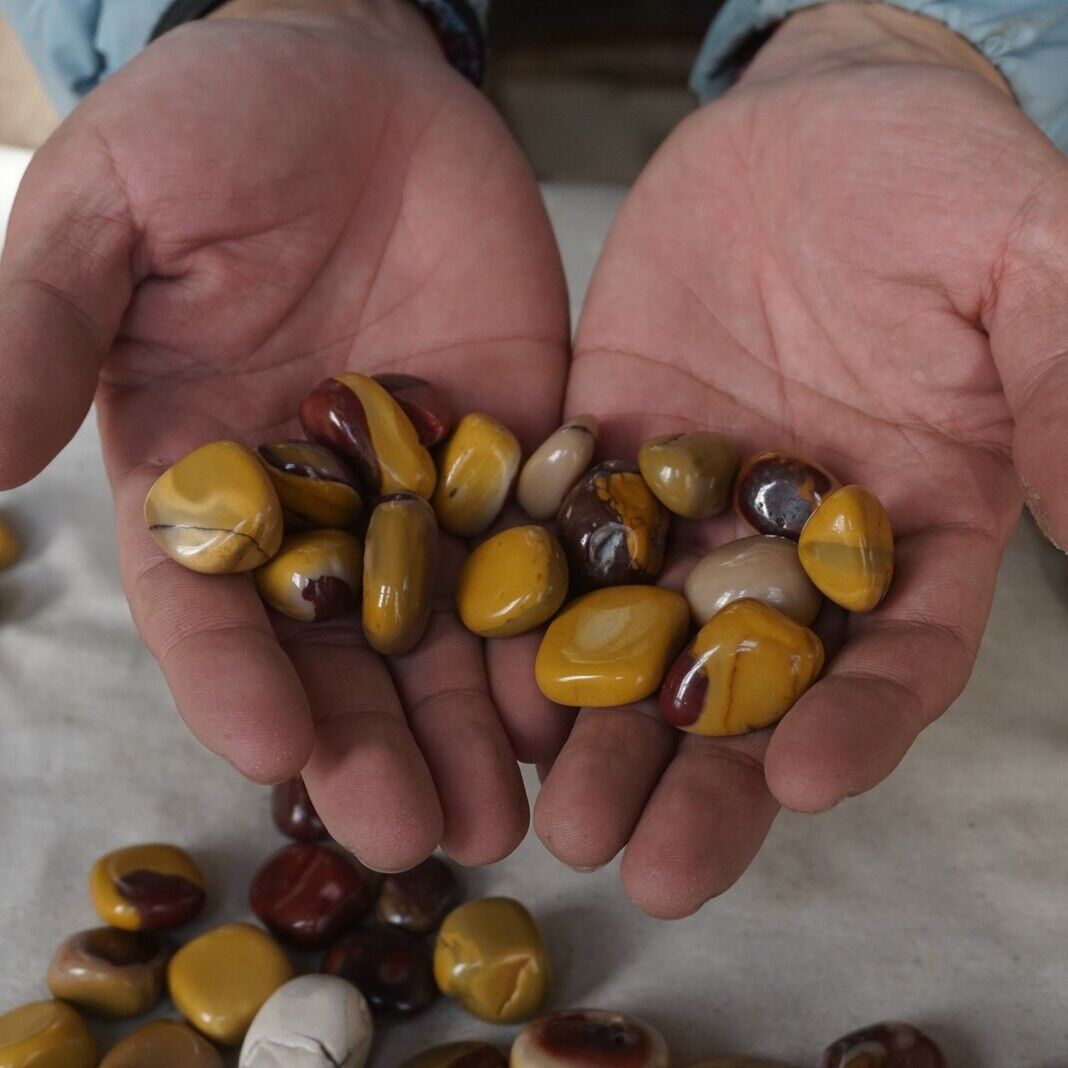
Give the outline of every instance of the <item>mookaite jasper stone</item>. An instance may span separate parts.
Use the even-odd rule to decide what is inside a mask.
[[[345,528],[353,526],[362,515],[363,505],[358,489],[356,474],[350,466],[327,448],[308,441],[284,441],[259,446],[257,452],[279,497],[287,529],[297,531],[312,528]]]
[[[432,460],[407,414],[386,388],[372,378],[357,373],[346,373],[319,383],[301,404],[299,415],[304,432],[310,439],[339,451],[351,461],[363,486],[373,494],[388,495],[406,492],[429,498],[434,489],[436,474]]]
[[[191,1025],[207,1037],[223,1045],[233,1045],[240,1042],[252,1020],[263,1004],[275,991],[294,976],[293,966],[281,948],[268,934],[251,924],[235,923],[202,934],[178,950],[168,966],[168,988],[174,1004]]]
[[[518,1034],[511,1051],[510,1068],[669,1068],[670,1056],[664,1039],[655,1029],[637,1018],[605,1010],[576,1009],[558,1012],[531,1022]]]
[[[920,1030],[906,1023],[888,1022],[870,1026],[839,1039],[825,1051],[819,1063],[819,1068],[945,1068],[945,1059],[936,1044]]]
[[[551,622],[540,644],[535,664],[536,681],[544,696],[561,704],[582,707],[609,707],[641,700],[657,690],[669,665],[685,643],[690,614],[684,597],[675,592],[655,587],[621,586],[595,591],[575,600]]]
[[[706,518],[719,514],[729,505],[734,480],[740,462],[737,448],[728,438],[712,432],[699,431],[658,437],[642,446],[638,459],[640,472],[653,493],[672,512],[685,518]]]
[[[256,584],[261,596],[271,607],[292,618],[307,622],[329,620],[347,612],[355,606],[362,589],[363,545],[355,535],[342,530],[324,529],[290,535],[284,539],[278,553],[255,572]]]
[[[362,623],[365,636],[373,649],[384,655],[400,655],[409,651],[418,643],[429,621],[436,577],[437,529],[433,511],[424,498],[404,494],[382,500],[373,512],[366,536],[363,581]]]
[[[290,838],[300,841],[316,841],[328,837],[328,833],[317,813],[302,777],[297,776],[273,787],[271,804],[273,821],[280,832]]]
[[[412,1016],[428,1008],[438,996],[429,952],[422,941],[396,927],[367,927],[359,929],[344,937],[329,950],[324,960],[323,972],[346,979],[360,990],[375,1013],[394,1016]]]
[[[190,922],[200,911],[204,902],[204,877],[189,855],[178,847],[162,844],[146,844],[119,849],[100,858],[92,867],[89,878],[90,898],[99,917],[112,926],[131,931],[169,929]]]
[[[554,615],[566,598],[568,587],[568,570],[565,555],[557,539],[544,527],[528,525],[508,529],[482,543],[468,557],[460,571],[455,592],[457,610],[465,626],[474,633],[486,638],[505,638],[524,633],[539,626]]]
[[[557,430],[528,458],[521,471],[517,485],[517,501],[531,518],[542,521],[555,517],[567,493],[590,465],[595,450],[598,432],[598,423],[594,415],[584,414],[575,417]]]
[[[435,385],[419,377],[401,373],[381,373],[371,376],[391,394],[411,421],[423,445],[429,448],[441,442],[450,433],[454,421],[452,405],[443,391]]]
[[[855,612],[868,612],[880,603],[890,586],[894,568],[894,545],[889,519],[877,498],[862,486],[850,485],[841,488],[827,497],[813,514],[802,532],[798,547],[801,563],[816,586],[829,598],[842,607]]]
[[[530,913],[518,902],[509,898],[497,897],[468,902],[453,910],[446,918],[439,931],[434,952],[434,975],[441,991],[477,1018],[495,1023],[513,1023],[528,1019],[540,1010],[548,994],[550,978],[549,959],[538,928]]]
[[[685,582],[684,591],[695,621],[701,626],[729,603],[743,599],[755,599],[775,608],[804,626],[811,624],[820,609],[822,597],[805,572],[799,559],[797,543],[782,537],[755,535],[726,543],[704,557],[692,569]]]
[[[705,625],[668,672],[659,697],[662,714],[669,722],[691,733],[712,736],[732,736],[765,727],[779,721],[820,674],[825,656],[818,636],[771,607],[754,600],[740,600],[726,606]]]
[[[757,454],[744,464],[736,479],[734,491],[734,503],[739,516],[759,533],[782,536],[797,540],[806,522],[824,498],[839,487],[839,482],[823,467],[813,462],[786,452],[773,451]]]
[[[20,541],[13,527],[0,516],[0,572],[13,565],[20,555],[21,549]]]
[[[302,841],[286,847],[269,857],[253,878],[250,889],[250,905],[257,917],[282,941],[302,949],[318,949],[324,947],[355,924],[371,904],[372,893],[367,879],[350,858],[324,846]]]
[[[111,1050],[100,1064],[100,1068],[224,1068],[223,1058],[214,1046],[186,1025],[175,1020],[155,1020],[140,1028],[123,1039]]]
[[[508,1059],[499,1049],[486,1043],[473,1041],[449,1043],[426,1050],[405,1062],[400,1068],[507,1068]]]
[[[380,923],[403,928],[416,934],[423,934],[434,930],[448,911],[456,904],[459,896],[459,886],[451,867],[433,855],[409,871],[385,876],[380,883],[375,908],[375,917]]]
[[[156,1001],[161,993],[169,951],[162,941],[150,932],[134,932],[103,926],[75,934],[62,943],[54,955],[47,973],[48,986],[54,996],[74,1004],[85,1011],[99,1015],[115,1017],[135,1016],[147,1011]]]
[[[95,1046],[84,1021],[74,1009],[60,1001],[41,1001],[24,1005],[0,1015],[0,1068],[95,1068],[98,1062]]]
[[[572,582],[580,588],[651,582],[661,570],[668,528],[668,514],[633,467],[621,461],[609,461],[592,468],[572,489],[562,503],[557,519],[558,532],[568,560]]]
[[[463,417],[444,446],[440,456],[438,485],[432,500],[440,528],[459,537],[475,538],[489,528],[501,512],[515,479],[521,456],[520,444],[512,432],[488,415],[474,413]]]

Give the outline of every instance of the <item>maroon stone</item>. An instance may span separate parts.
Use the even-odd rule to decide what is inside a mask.
[[[430,954],[426,947],[419,939],[396,927],[367,927],[353,932],[332,947],[324,959],[323,972],[345,978],[360,990],[376,1013],[409,1017],[426,1009],[438,996]]]
[[[366,414],[357,395],[339,380],[330,378],[316,386],[303,401],[299,410],[299,418],[304,432],[311,440],[339,451],[351,462],[361,483],[374,494],[378,493],[381,483],[380,467],[372,442]]]
[[[451,431],[454,420],[453,408],[444,392],[429,382],[416,376],[398,373],[382,373],[372,377],[392,395],[414,426],[422,444],[429,448],[441,442]]]
[[[144,869],[137,869],[115,879],[115,887],[119,895],[132,905],[138,913],[143,928],[150,930],[168,929],[186,924],[196,917],[203,905],[205,898],[204,890],[181,876]]]
[[[820,639],[824,649],[824,672],[845,641],[847,636],[850,612],[825,597],[815,619],[810,627]]]
[[[678,657],[666,675],[659,694],[659,706],[664,719],[676,727],[684,728],[693,724],[700,718],[708,686],[707,674],[703,666],[688,647]]]
[[[820,465],[786,452],[765,452],[750,458],[738,474],[734,489],[734,505],[741,518],[759,533],[798,540],[805,523],[825,497],[839,487],[839,482]]]
[[[328,833],[317,813],[308,793],[302,777],[298,776],[273,787],[271,804],[274,823],[280,832],[288,837],[300,841],[312,841],[328,838]]]
[[[375,912],[379,922],[404,928],[416,934],[426,933],[436,928],[446,914],[459,900],[459,887],[451,868],[436,857],[430,857],[419,865],[409,871],[385,877],[380,885]]]
[[[345,580],[336,576],[321,575],[309,580],[301,592],[301,597],[312,604],[314,608],[314,621],[319,622],[335,618],[348,612],[356,603],[357,593]]]
[[[107,927],[89,929],[79,935],[80,945],[86,954],[97,958],[117,968],[146,964],[167,955],[166,948],[158,936],[149,931],[130,931]]]
[[[920,1030],[906,1023],[888,1022],[870,1026],[840,1038],[825,1051],[818,1068],[946,1068],[944,1056],[934,1042]]]
[[[559,1059],[561,1063],[592,1065],[604,1064],[619,1068],[629,1065],[642,1066],[648,1063],[650,1042],[647,1033],[632,1021],[619,1017],[609,1020],[604,1019],[603,1014],[590,1015],[580,1010],[557,1012],[535,1024],[537,1042],[547,1052],[549,1061]]]

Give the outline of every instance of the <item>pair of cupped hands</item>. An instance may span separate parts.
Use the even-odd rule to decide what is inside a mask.
[[[774,32],[734,89],[680,123],[629,192],[603,248],[573,341],[560,257],[530,167],[489,103],[449,67],[422,16],[403,0],[232,0],[215,17],[168,34],[93,93],[37,154],[17,199],[0,274],[0,488],[29,480],[66,444],[95,399],[115,502],[123,578],[137,625],[163,669],[181,714],[200,741],[254,780],[271,783],[301,772],[334,838],[374,869],[411,867],[438,845],[464,865],[504,858],[524,836],[530,816],[516,758],[543,772],[533,823],[547,848],[567,865],[590,870],[621,852],[624,890],[645,911],[679,918],[730,886],[753,859],[780,807],[816,813],[880,782],[966,683],[988,613],[998,562],[1026,495],[1053,540],[1068,542],[1068,163],[1023,114],[995,70],[939,23],[873,4],[832,4],[795,15]],[[888,507],[897,540],[897,582],[877,612],[857,618],[827,673],[775,729],[725,741],[680,734],[660,720],[652,701],[624,709],[569,711],[547,703],[532,679],[537,635],[486,644],[463,629],[449,594],[464,547],[443,537],[439,606],[417,651],[385,662],[367,648],[357,620],[305,626],[267,614],[248,575],[205,579],[165,559],[143,526],[144,493],[163,468],[202,442],[229,437],[251,444],[300,435],[294,412],[312,384],[341,371],[406,371],[448,386],[460,411],[487,411],[513,429],[529,452],[567,416],[590,410],[602,420],[599,456],[629,458],[655,433],[711,428],[735,438],[744,453],[777,446],[797,451],[872,489]],[[698,554],[744,532],[733,516],[702,523],[675,522],[668,583]]]

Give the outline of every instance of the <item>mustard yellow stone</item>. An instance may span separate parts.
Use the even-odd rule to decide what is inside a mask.
[[[362,517],[363,504],[352,468],[327,448],[312,442],[294,440],[260,445],[257,453],[278,495],[282,508],[286,529],[295,531],[311,528],[350,528]]]
[[[583,707],[608,707],[639,701],[655,692],[671,662],[685,642],[690,612],[684,597],[673,591],[647,586],[613,586],[590,593],[574,601],[549,626],[541,642],[535,664],[536,681],[544,696],[560,704]]]
[[[0,572],[13,565],[21,554],[21,542],[12,525],[0,517]]]
[[[90,899],[99,917],[111,926],[130,931],[171,928],[191,921],[203,906],[205,881],[201,872],[186,851],[172,845],[151,843],[122,848],[105,855],[94,863],[89,876]]]
[[[233,441],[217,441],[201,446],[172,465],[150,488],[144,504],[145,521],[153,537],[171,558],[193,571],[212,574],[241,572],[255,568],[273,556],[281,543],[283,524],[282,510],[275,488],[261,463],[251,451]]]
[[[490,527],[502,510],[518,471],[521,454],[519,442],[509,430],[489,416],[475,413],[464,416],[442,448],[438,485],[433,498],[433,506],[441,528],[459,537],[475,537]]]
[[[172,958],[168,970],[168,986],[174,1004],[190,1024],[207,1037],[224,1045],[235,1045],[240,1041],[260,1008],[277,989],[294,977],[294,968],[280,946],[263,930],[248,923],[236,923],[209,931],[183,946]]]
[[[98,1058],[93,1041],[81,1016],[71,1006],[59,1001],[40,1001],[21,1006],[0,1016],[0,1068],[96,1068]]]
[[[445,919],[439,931],[434,951],[434,975],[440,990],[477,1018],[495,1023],[513,1023],[531,1018],[540,1010],[547,997],[550,980],[549,959],[538,928],[528,910],[511,898],[497,897],[468,902],[453,910]]]
[[[353,608],[360,594],[363,563],[363,545],[357,536],[342,530],[321,529],[288,536],[275,556],[255,572],[255,579],[261,597],[276,610],[292,618],[304,621],[323,621],[343,614]]]
[[[537,525],[525,525],[507,530],[489,539],[476,548],[466,560],[459,574],[455,593],[457,610],[465,626],[474,633],[487,638],[503,638],[518,635],[538,627],[556,613],[566,597],[568,585],[567,562],[562,548],[556,538],[545,528]]]
[[[687,433],[661,436],[643,444],[638,457],[639,469],[646,483],[662,504],[672,512],[685,518],[707,518],[722,512],[730,502],[734,479],[739,467],[740,460],[736,445],[722,435],[705,430]]]
[[[894,569],[894,548],[891,526],[883,506],[871,492],[858,485],[847,485],[827,496],[807,521],[801,533],[798,548],[801,563],[811,580],[823,594],[842,607],[855,612],[868,612],[880,603],[890,586]]]

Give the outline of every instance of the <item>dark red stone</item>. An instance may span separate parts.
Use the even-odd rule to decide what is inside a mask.
[[[356,603],[357,593],[347,582],[337,576],[321,575],[309,580],[301,592],[301,597],[312,604],[314,608],[314,621],[319,622],[335,618],[348,612]]]
[[[368,927],[354,931],[332,947],[326,955],[323,967],[325,973],[340,976],[355,985],[364,995],[372,1009],[379,1014],[409,1016],[425,1010],[438,996],[430,954],[423,942],[397,927]]]
[[[379,922],[404,928],[418,934],[426,933],[436,928],[458,901],[459,887],[451,868],[437,857],[431,857],[409,871],[384,877],[379,887],[375,913]]]
[[[137,910],[143,928],[150,930],[168,929],[186,924],[196,917],[202,908],[205,897],[203,889],[181,876],[144,869],[138,869],[118,877],[115,882],[116,891]]]
[[[299,410],[299,418],[303,429],[308,438],[320,444],[336,449],[351,462],[362,485],[376,495],[381,485],[380,467],[372,442],[366,414],[357,395],[340,381],[330,378],[316,386],[303,401]]]
[[[441,442],[451,431],[454,420],[453,408],[444,392],[429,382],[416,376],[398,373],[374,374],[374,379],[392,395],[414,426],[422,444],[429,448]]]
[[[659,694],[659,707],[665,720],[675,726],[682,728],[692,725],[699,719],[707,692],[708,682],[707,673],[688,647],[678,657],[666,675]]]
[[[621,1017],[606,1021],[601,1014],[591,1015],[579,1010],[555,1013],[536,1024],[538,1044],[547,1052],[549,1061],[559,1059],[561,1063],[591,1065],[601,1064],[621,1068],[628,1065],[645,1066],[648,1062],[650,1044],[646,1032],[633,1022]]]
[[[288,837],[300,841],[314,841],[328,838],[328,832],[319,817],[308,793],[302,777],[298,776],[273,787],[271,804],[274,823],[280,832]]]
[[[117,968],[150,963],[166,953],[166,948],[158,936],[149,931],[129,931],[106,927],[87,930],[80,937],[83,951]]]
[[[850,613],[845,609],[831,601],[829,598],[825,598],[815,619],[810,627],[819,637],[824,648],[824,672],[845,641],[847,636]]]
[[[736,510],[743,520],[759,533],[786,537],[796,541],[805,523],[824,498],[840,486],[838,481],[820,465],[785,452],[765,452],[752,457],[744,464],[737,477],[734,489],[734,502]]]
[[[945,1058],[932,1039],[916,1028],[906,1023],[888,1022],[870,1026],[840,1038],[825,1051],[818,1068],[945,1068]]]

